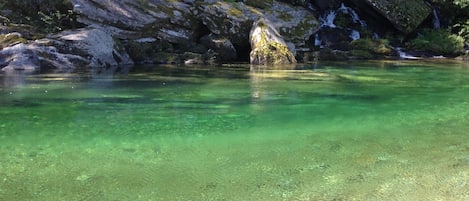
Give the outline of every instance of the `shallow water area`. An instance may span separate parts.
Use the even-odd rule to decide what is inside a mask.
[[[15,200],[469,200],[469,65],[461,63],[412,61],[373,61],[369,62],[323,63],[290,67],[286,69],[269,69],[242,65],[224,66],[138,66],[131,69],[100,69],[89,72],[47,73],[3,72],[0,76],[0,201]]]

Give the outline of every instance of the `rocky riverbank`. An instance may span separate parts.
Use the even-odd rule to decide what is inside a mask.
[[[248,0],[241,1],[185,0],[181,1],[163,0],[119,0],[109,1],[87,0],[69,0],[68,5],[77,26],[69,29],[47,34],[36,33],[38,28],[30,25],[14,22],[13,10],[3,9],[1,13],[0,52],[0,66],[3,70],[34,69],[53,69],[126,65],[137,63],[212,64],[238,62],[249,62],[262,65],[285,64],[323,60],[398,58],[403,53],[401,47],[415,48],[415,57],[449,56],[453,57],[465,54],[464,42],[469,40],[458,36],[447,40],[456,42],[442,51],[419,51],[418,41],[414,44],[409,41],[420,36],[423,28],[439,28],[441,24],[435,24],[438,17],[435,12],[435,5],[423,0],[413,0],[409,1],[397,0],[388,1],[380,0],[342,0],[326,1],[322,0],[302,1],[270,0],[266,1]]]

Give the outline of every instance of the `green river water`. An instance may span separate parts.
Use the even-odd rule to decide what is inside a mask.
[[[43,201],[192,200],[469,200],[469,65],[460,63],[399,61],[378,61],[374,62],[325,63],[298,66],[294,68],[270,70],[242,65],[211,67],[144,66],[135,67],[128,72],[117,72],[113,69],[74,73],[50,73],[6,72],[0,73],[0,201],[35,200]]]

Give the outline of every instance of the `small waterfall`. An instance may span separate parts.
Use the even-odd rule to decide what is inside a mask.
[[[441,26],[440,20],[438,16],[438,13],[436,9],[433,9],[433,28],[435,29],[439,29]]]
[[[323,42],[321,41],[318,34],[315,34],[315,36],[314,45],[318,47],[322,47],[321,43]]]
[[[307,9],[309,9],[309,10],[314,12],[315,11],[317,10],[311,2],[308,2],[307,5]]]
[[[327,27],[334,28],[338,27],[334,24],[334,21],[336,17],[336,12],[331,10],[331,11],[328,12],[324,17],[320,17],[321,25],[321,27]]]
[[[404,59],[410,59],[414,60],[416,59],[420,59],[422,58],[410,55],[402,50],[402,48],[398,47],[395,48],[395,49],[399,55],[399,58]]]
[[[365,21],[360,19],[357,13],[351,8],[342,3],[340,7],[338,9],[326,11],[323,15],[319,17],[319,20],[321,24],[319,29],[328,28],[337,28],[341,29],[341,31],[345,30],[345,31],[349,32],[349,38],[352,40],[357,40],[361,38],[361,36],[359,30],[349,28],[345,27],[339,27],[333,23],[336,19],[338,13],[341,13],[346,15],[344,16],[349,16],[354,24],[357,24],[364,28],[368,27]],[[317,35],[316,33],[314,41],[314,45],[317,47],[322,47],[323,42],[321,39],[322,36]]]
[[[321,27],[326,27],[335,28],[337,27],[334,23],[336,16],[337,12],[341,12],[341,13],[349,15],[352,19],[353,23],[357,23],[361,25],[360,26],[364,28],[367,27],[366,23],[365,21],[360,19],[357,13],[351,8],[346,6],[342,3],[340,8],[336,10],[329,10],[329,11],[325,13],[325,15],[320,17]],[[313,9],[315,8],[310,8]]]
[[[362,26],[360,27],[365,27],[367,26],[365,21],[360,19],[357,13],[351,8],[344,5],[346,4],[342,3],[340,8],[339,9],[342,13],[350,15],[352,17],[352,21],[355,23],[358,23]]]
[[[360,35],[359,31],[355,30],[352,30],[349,36],[352,40],[356,40],[360,39]]]

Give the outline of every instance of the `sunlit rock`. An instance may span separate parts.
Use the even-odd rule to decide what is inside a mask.
[[[66,46],[59,50],[62,52],[70,54],[77,54],[72,51],[70,52],[66,51],[76,49],[77,51],[81,51],[85,53],[85,55],[79,55],[83,56],[89,60],[88,66],[92,67],[107,66],[112,66],[124,64],[129,64],[133,63],[130,59],[126,52],[118,46],[113,38],[107,33],[98,29],[81,29],[77,30],[64,31],[50,38],[53,40],[56,40],[56,43],[65,42]]]
[[[0,52],[0,65],[3,70],[27,70],[50,69],[72,69],[82,67],[94,67],[111,66],[132,64],[133,63],[125,52],[119,49],[112,37],[108,34],[98,29],[80,29],[63,32],[43,39],[37,40],[27,43],[21,43],[4,48]]]
[[[187,2],[163,0],[149,1],[117,0],[113,1],[79,0],[71,0],[74,5],[81,5],[78,7],[74,7],[74,11],[80,14],[78,18],[80,22],[93,27],[98,27],[122,39],[129,39],[153,36],[175,43],[186,43],[195,40],[196,31],[199,27],[197,25],[198,21],[194,17],[191,10],[193,3]]]
[[[297,62],[295,56],[289,48],[285,41],[276,29],[272,26],[270,22],[266,19],[261,18],[261,19],[255,22],[250,33],[250,42],[252,50],[250,54],[250,63],[258,65],[272,65],[293,64]]]

